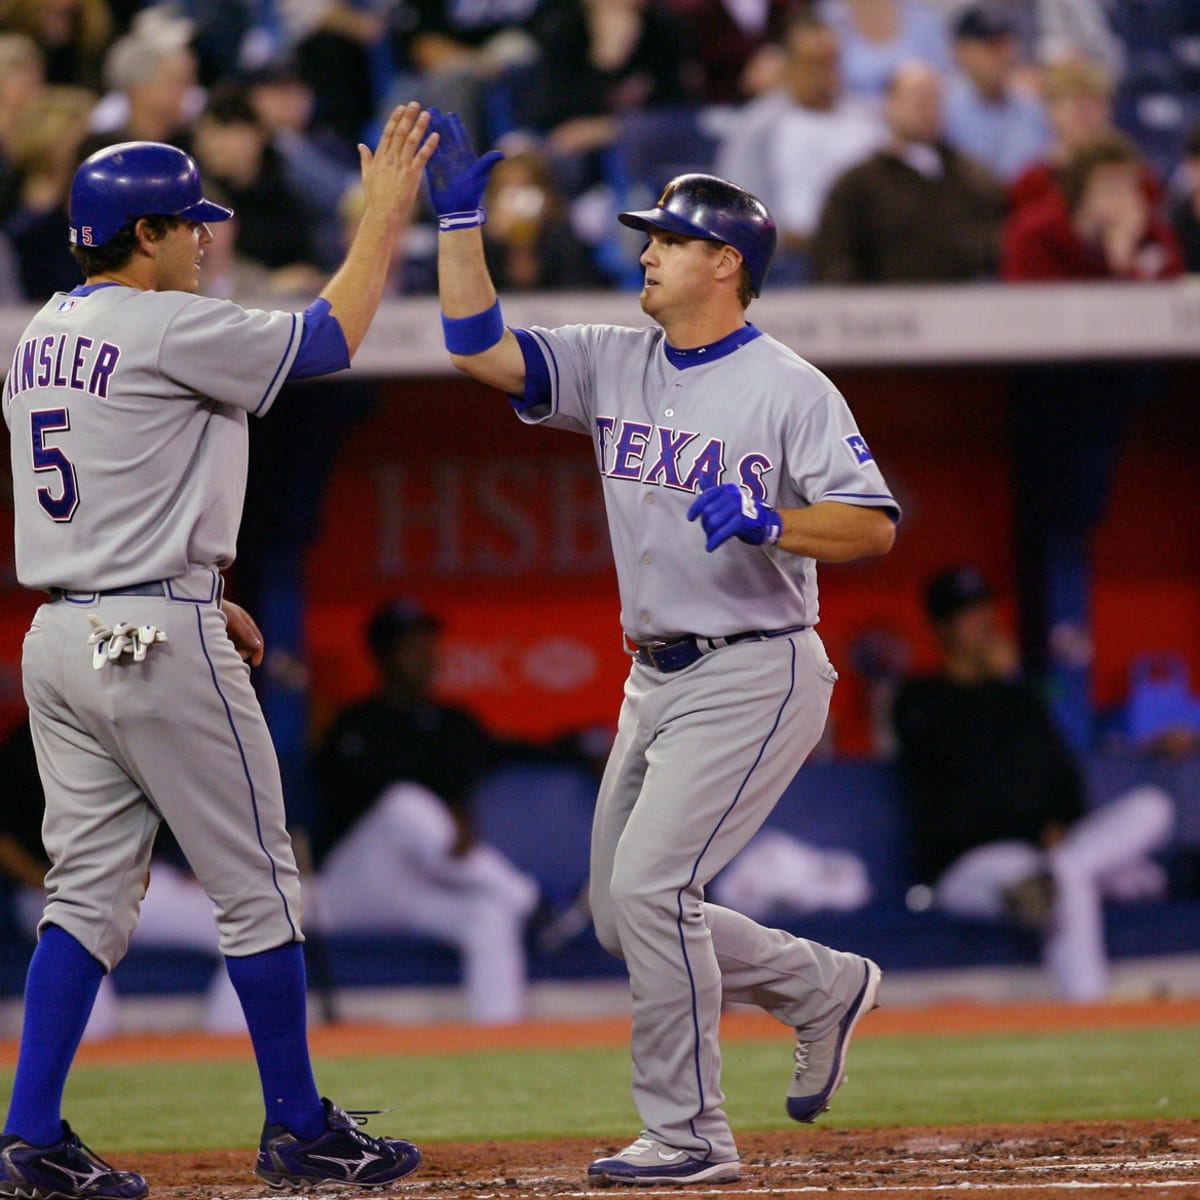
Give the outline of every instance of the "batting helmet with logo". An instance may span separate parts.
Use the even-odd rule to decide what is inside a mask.
[[[712,175],[692,173],[675,177],[666,185],[654,209],[621,213],[618,218],[624,225],[641,230],[656,229],[731,245],[741,253],[748,270],[753,296],[760,294],[776,245],[776,227],[764,204],[738,185]]]
[[[162,143],[140,141],[115,144],[93,154],[78,167],[73,181],[69,208],[71,245],[101,247],[126,225],[142,216],[153,214],[170,215],[202,223],[228,220],[234,211],[204,198],[197,163],[187,154],[176,147]]]

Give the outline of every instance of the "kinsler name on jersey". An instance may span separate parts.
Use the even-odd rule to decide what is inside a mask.
[[[68,388],[86,392],[103,398],[107,397],[109,380],[120,356],[120,348],[107,341],[97,344],[87,335],[62,332],[26,339],[18,345],[13,357],[8,383],[9,396],[14,396],[30,388]]]

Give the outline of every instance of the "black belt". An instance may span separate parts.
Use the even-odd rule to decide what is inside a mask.
[[[167,596],[166,581],[158,580],[124,587],[91,592],[53,587],[49,589],[51,603],[65,598],[85,601],[95,598],[115,596]]]
[[[643,665],[668,673],[684,669],[706,654],[721,647],[741,642],[767,640],[802,632],[810,628],[805,625],[795,625],[781,629],[768,631],[759,630],[747,631],[722,637],[711,638],[689,635],[674,639],[641,644],[630,642],[635,660]]]

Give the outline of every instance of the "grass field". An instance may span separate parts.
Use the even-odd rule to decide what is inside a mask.
[[[1010,1122],[1200,1118],[1200,1028],[1183,1027],[944,1035],[862,1036],[855,1041],[848,1080],[827,1120],[846,1128]],[[480,1050],[457,1053],[316,1058],[318,1086],[345,1107],[390,1108],[385,1127],[424,1142],[615,1136],[637,1130],[630,1096],[628,1052],[622,1045],[589,1048]],[[243,1058],[220,1061],[78,1065],[71,1078],[64,1111],[72,1123],[107,1154],[159,1150],[200,1150],[253,1145],[263,1109],[248,1048]],[[725,1047],[726,1108],[736,1130],[771,1130],[790,1126],[781,1104],[791,1064],[787,1038],[737,1041]],[[5,1092],[11,1083],[12,1069],[0,1073]]]

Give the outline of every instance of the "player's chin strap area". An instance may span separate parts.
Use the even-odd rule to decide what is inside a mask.
[[[93,631],[89,636],[87,644],[93,647],[92,664],[94,669],[99,670],[111,662],[121,660],[123,655],[129,654],[134,663],[141,663],[145,659],[150,647],[157,643],[165,643],[168,639],[165,631],[153,625],[134,626],[127,622],[117,622],[111,629],[93,613],[88,617]]]

